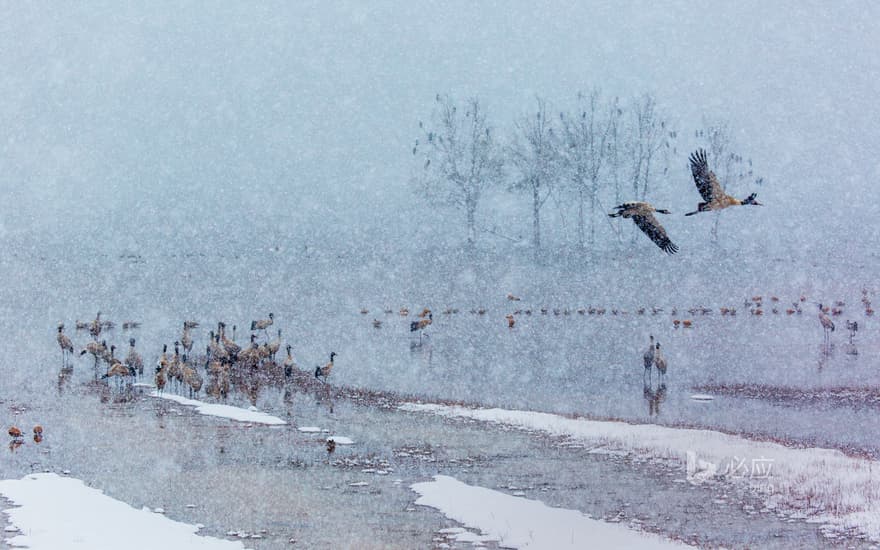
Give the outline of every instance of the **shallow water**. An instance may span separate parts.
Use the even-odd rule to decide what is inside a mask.
[[[800,388],[875,387],[878,327],[861,312],[859,275],[839,284],[829,274],[814,280],[777,266],[754,283],[748,269],[718,301],[718,289],[678,288],[685,271],[656,279],[637,274],[618,283],[610,273],[596,269],[588,276],[510,264],[455,270],[448,266],[421,278],[426,258],[395,266],[367,257],[170,254],[128,258],[20,251],[0,261],[0,329],[7,336],[0,344],[6,374],[0,384],[8,419],[26,428],[37,421],[48,428],[43,444],[28,442],[0,463],[0,472],[6,478],[44,469],[65,470],[133,506],[164,507],[172,518],[205,524],[205,533],[220,536],[231,530],[263,533],[265,539],[248,542],[255,548],[308,547],[430,548],[439,529],[453,523],[413,503],[408,484],[441,472],[489,488],[532,487],[525,496],[623,522],[632,519],[682,539],[712,545],[779,547],[827,545],[815,527],[742,509],[748,497],[715,495],[724,488],[695,488],[672,481],[684,473],[593,455],[529,435],[356,406],[341,400],[330,406],[298,393],[288,411],[277,389],[261,393],[256,406],[293,422],[286,428],[248,426],[195,414],[178,405],[148,398],[114,404],[114,394],[94,391],[91,357],[74,358],[74,376],[59,384],[60,353],[54,339],[56,323],[63,320],[78,349],[89,337],[73,330],[73,321],[92,319],[98,308],[113,321],[140,320],[142,328],[129,333],[116,328],[105,335],[125,353],[129,336],[135,336],[149,372],[164,344],[178,339],[183,318],[203,322],[193,335],[200,346],[218,319],[244,326],[272,310],[301,367],[309,372],[337,351],[331,383],[485,405],[721,429],[876,454],[880,431],[874,407],[719,396],[707,403],[690,399],[697,386],[741,383]],[[822,335],[812,301],[846,300],[845,318],[858,318],[857,356],[846,354],[844,330],[835,333],[832,353],[821,351]],[[650,333],[659,340],[670,365],[663,393],[655,380],[645,391],[641,358]],[[416,312],[426,305],[434,310],[434,322],[421,342],[409,332],[409,320],[396,313],[403,305]],[[355,446],[340,446],[329,464],[321,435],[298,433],[300,425],[319,426],[354,439]],[[803,315],[771,314],[767,293],[779,295],[781,310],[807,292]],[[765,315],[747,315],[742,300],[765,289]],[[671,308],[694,321],[691,329],[673,328]],[[531,308],[532,315],[519,314],[514,329],[507,328],[506,313]],[[361,472],[363,465],[394,468],[387,476]],[[693,306],[713,307],[713,315],[691,315],[683,312]],[[576,313],[590,305],[607,308],[603,316]],[[637,315],[637,307],[664,307],[664,313]],[[738,308],[735,318],[719,316],[720,306]],[[511,290],[524,298],[517,303],[505,299]],[[248,406],[246,398],[232,397],[232,404]],[[459,314],[442,314],[447,307],[459,308]]]

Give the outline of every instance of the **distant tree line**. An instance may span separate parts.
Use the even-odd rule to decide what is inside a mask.
[[[514,121],[509,135],[501,135],[490,121],[484,104],[476,97],[459,102],[449,95],[437,94],[430,120],[419,122],[420,133],[411,152],[417,161],[413,181],[418,192],[432,204],[454,206],[462,215],[468,245],[474,245],[481,226],[478,216],[480,206],[490,190],[505,190],[523,195],[531,208],[531,238],[536,254],[542,249],[542,214],[548,203],[574,210],[576,219],[575,244],[584,250],[595,246],[597,224],[606,222],[620,241],[623,227],[605,216],[610,208],[625,201],[647,200],[663,185],[681,185],[681,181],[670,182],[668,176],[670,161],[680,161],[675,145],[678,136],[667,115],[659,110],[655,98],[647,94],[625,104],[617,98],[603,98],[597,89],[589,93],[579,93],[569,110],[551,112],[545,100],[538,98],[533,110]],[[707,150],[710,165],[724,188],[752,179],[751,161],[734,152],[728,122],[706,124],[695,132],[695,137]],[[718,236],[718,216],[711,231],[714,239]],[[694,188],[694,203],[699,198]]]

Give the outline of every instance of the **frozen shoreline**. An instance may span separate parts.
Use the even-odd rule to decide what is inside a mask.
[[[688,481],[695,484],[720,480],[746,484],[762,497],[766,511],[795,514],[802,519],[843,530],[855,528],[875,541],[880,540],[880,463],[871,460],[849,457],[836,450],[813,448],[802,449],[786,447],[776,443],[755,441],[711,430],[679,429],[660,426],[569,418],[553,414],[525,411],[471,408],[435,404],[407,403],[400,406],[400,410],[438,415],[451,418],[464,418],[514,427],[572,439],[609,450],[624,451],[653,458],[678,460],[686,469]]]
[[[173,401],[182,405],[195,407],[200,414],[225,418],[238,421],[263,424],[268,425],[286,425],[287,422],[277,417],[254,410],[250,410],[223,404],[213,404],[186,398],[173,394],[153,392],[149,393],[150,397],[165,399]]]
[[[197,535],[200,526],[174,521],[157,512],[136,509],[125,503],[104,495],[102,491],[88,487],[80,480],[51,474],[31,474],[21,479],[0,481],[0,494],[15,505],[4,510],[13,527],[7,527],[6,542],[9,546],[24,547],[34,550],[61,550],[67,548],[88,548],[92,550],[143,549],[173,549],[240,550],[246,548],[239,542]]]
[[[448,517],[482,533],[476,536],[468,531],[455,534],[458,541],[497,540],[501,546],[522,549],[537,548],[628,548],[653,549],[692,548],[687,545],[652,534],[635,531],[624,526],[593,519],[576,510],[550,507],[540,501],[513,496],[486,488],[465,484],[449,476],[435,475],[433,481],[412,484],[411,488],[421,496],[414,503],[435,508]]]

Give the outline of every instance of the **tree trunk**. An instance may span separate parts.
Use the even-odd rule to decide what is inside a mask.
[[[584,203],[584,190],[582,185],[578,185],[578,192],[578,244],[581,249],[583,249],[585,245],[585,226]]]
[[[533,186],[533,240],[536,252],[536,253],[541,249],[540,234],[540,198],[539,189],[537,186]]]
[[[476,204],[469,202],[466,207],[467,213],[467,242],[469,246],[475,245],[476,237],[475,216]]]

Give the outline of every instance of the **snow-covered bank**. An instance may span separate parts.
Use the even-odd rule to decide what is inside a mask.
[[[121,548],[152,550],[160,547],[165,550],[184,549],[232,550],[245,548],[241,543],[197,535],[198,526],[175,521],[157,513],[133,508],[127,504],[104,495],[101,491],[85,486],[81,480],[50,474],[32,474],[18,480],[0,480],[0,494],[15,504],[4,510],[17,532],[7,531],[7,545],[38,550],[62,550],[68,548],[88,548],[92,550],[116,550]]]
[[[622,525],[609,523],[589,518],[579,511],[550,507],[539,501],[513,496],[486,488],[468,485],[448,476],[436,475],[433,481],[413,484],[411,488],[421,495],[415,503],[436,508],[446,516],[471,528],[480,530],[487,539],[496,540],[504,547],[523,549],[536,548],[629,548],[652,549],[685,548],[690,546],[664,539],[656,535],[634,531]]]
[[[207,403],[200,401],[186,398],[177,395],[165,393],[159,393],[154,391],[149,395],[152,397],[161,398],[173,401],[183,405],[195,407],[199,413],[206,415],[221,417],[239,421],[271,425],[285,425],[287,422],[277,417],[257,411],[245,409],[228,405]]]
[[[710,430],[680,429],[654,425],[644,425],[570,418],[546,413],[497,409],[479,409],[433,404],[408,403],[401,406],[402,410],[497,423],[556,436],[567,437],[607,449],[627,451],[659,458],[679,460],[688,470],[688,478],[696,483],[721,477],[733,482],[747,483],[761,493],[767,509],[779,512],[791,511],[814,522],[822,522],[841,529],[856,528],[874,540],[880,540],[880,462],[850,457],[836,450],[813,448],[790,448],[776,443],[755,441]]]

